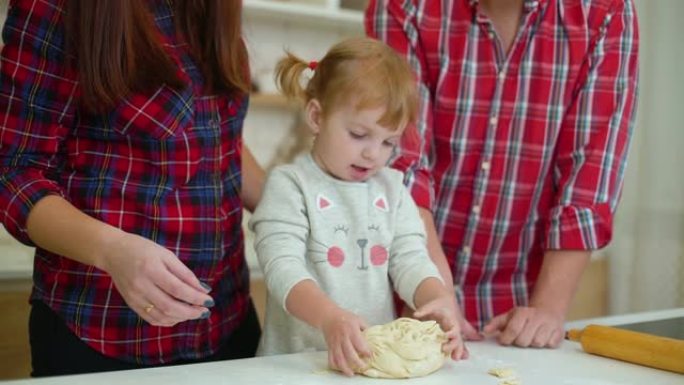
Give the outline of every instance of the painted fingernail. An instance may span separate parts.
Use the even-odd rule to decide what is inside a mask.
[[[209,311],[203,312],[199,319],[205,319],[209,318],[210,314],[210,312]]]
[[[209,292],[212,290],[211,286],[209,286],[209,285],[205,283],[200,281],[200,285],[206,290]]]
[[[207,300],[203,303],[204,307],[209,307],[207,308],[215,306],[215,302],[211,299]]]

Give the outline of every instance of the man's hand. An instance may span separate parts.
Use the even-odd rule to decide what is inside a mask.
[[[486,334],[494,334],[499,331],[498,340],[501,345],[513,345],[521,347],[554,348],[558,347],[563,338],[564,332],[564,317],[552,311],[539,307],[517,307],[508,312],[495,317],[484,327],[483,332]]]
[[[574,250],[548,250],[545,254],[540,273],[529,303],[529,307],[518,307],[497,316],[490,320],[483,330],[484,334],[491,334],[499,332],[498,339],[502,345],[515,345],[520,347],[557,348],[564,337],[564,323],[566,315],[582,273],[589,261],[590,251]]]

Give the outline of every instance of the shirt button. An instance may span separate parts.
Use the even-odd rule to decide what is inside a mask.
[[[491,166],[490,162],[486,161],[481,164],[481,166],[482,170],[486,170],[485,171],[489,170]]]
[[[208,122],[209,126],[212,128],[216,128],[218,125],[216,120],[214,119],[210,119]]]
[[[490,125],[495,126],[498,122],[498,121],[497,117],[491,117],[489,121]]]
[[[504,81],[506,76],[506,72],[503,70],[498,73],[498,77],[499,81]]]
[[[472,208],[472,212],[475,214],[479,214],[481,211],[481,207],[479,206],[475,206]]]
[[[462,249],[462,253],[465,255],[466,255],[470,254],[471,250],[472,249],[468,246],[464,246]]]

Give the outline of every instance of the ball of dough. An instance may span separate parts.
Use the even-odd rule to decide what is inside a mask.
[[[447,341],[447,337],[435,321],[420,321],[408,318],[400,318],[387,324],[373,326],[365,330],[364,334],[371,351],[371,357],[367,360],[368,365],[364,368],[358,369],[357,372],[366,376],[380,378],[408,378],[424,376],[433,372],[442,367],[447,357],[442,350],[442,344]]]

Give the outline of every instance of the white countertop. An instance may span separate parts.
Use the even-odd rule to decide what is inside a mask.
[[[500,380],[486,373],[491,368],[512,368],[523,385],[684,385],[684,376],[669,372],[640,366],[584,353],[576,342],[564,341],[560,349],[525,349],[499,346],[492,340],[468,343],[471,358],[457,362],[449,362],[440,370],[426,377],[401,381],[401,384],[498,385]],[[325,352],[317,352],[229,361],[117,372],[3,382],[3,385],[28,385],[51,384],[60,385],[113,384],[122,385],[127,384],[166,385],[185,384],[189,385],[208,384],[270,384],[274,385],[295,384],[299,385],[316,384],[390,384],[390,380],[371,379],[360,376],[349,378],[326,370],[327,359]],[[595,319],[590,322],[609,324],[664,318],[684,314],[684,308],[671,310]],[[571,327],[583,326],[584,320],[567,324]]]

